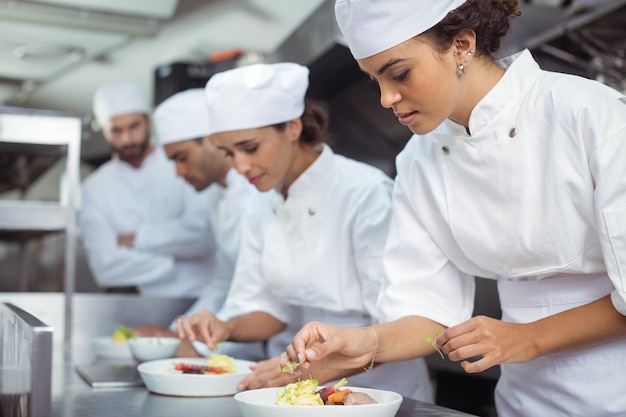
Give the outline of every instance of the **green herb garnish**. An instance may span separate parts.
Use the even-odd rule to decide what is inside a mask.
[[[303,360],[297,363],[293,363],[289,361],[287,361],[286,365],[282,368],[282,372],[290,372],[296,368],[301,365],[305,362],[305,359],[303,359]]]
[[[442,332],[437,332],[435,336],[435,338],[428,337],[425,339],[427,343],[430,343],[437,352],[438,352],[442,359],[444,359],[444,356],[441,350],[436,346],[435,341],[437,337],[441,336]]]

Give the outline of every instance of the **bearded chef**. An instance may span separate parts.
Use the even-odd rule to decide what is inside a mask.
[[[175,165],[168,160],[162,148],[155,146],[150,134],[151,116],[145,97],[136,85],[124,81],[105,85],[98,89],[93,100],[93,111],[113,156],[89,176],[82,185],[82,204],[79,224],[88,262],[98,285],[108,289],[133,286],[143,295],[172,297],[196,297],[203,291],[216,264],[215,245],[210,231],[208,213],[210,202],[205,193],[199,193],[175,175]]]

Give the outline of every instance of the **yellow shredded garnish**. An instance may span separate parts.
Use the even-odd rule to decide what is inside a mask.
[[[113,332],[112,336],[112,340],[116,343],[122,343],[126,342],[130,339],[134,338],[134,333],[132,329],[128,327],[123,325],[119,325],[117,329]]]
[[[207,366],[212,367],[220,368],[224,368],[229,370],[229,372],[233,373],[237,371],[234,358],[225,354],[212,353],[207,361]]]
[[[344,376],[342,379],[337,382],[334,386],[335,390],[338,390],[338,388],[347,384],[348,382],[346,378]]]
[[[289,384],[283,389],[278,391],[276,397],[275,404],[280,405],[302,405],[313,406],[324,405],[324,404],[320,396],[316,393],[318,386],[318,381],[314,379],[308,379]]]

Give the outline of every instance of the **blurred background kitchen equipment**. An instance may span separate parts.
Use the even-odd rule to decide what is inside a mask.
[[[52,367],[53,329],[29,313],[9,303],[1,303],[0,308],[0,415],[4,416],[25,417],[49,417],[51,413],[51,377]]]

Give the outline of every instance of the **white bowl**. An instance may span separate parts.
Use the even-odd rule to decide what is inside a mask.
[[[177,363],[182,363],[194,365],[206,365],[208,358],[178,358],[153,361],[141,363],[137,368],[148,390],[157,394],[186,397],[209,397],[233,395],[238,392],[237,386],[243,377],[252,372],[249,368],[256,362],[235,359],[236,372],[228,374],[185,374],[174,369]]]
[[[133,358],[127,342],[114,342],[111,336],[96,337],[92,342],[93,350],[97,357],[108,359],[120,359],[132,361]]]
[[[142,362],[169,358],[173,358],[180,344],[180,339],[171,337],[136,337],[128,340],[128,344],[133,357],[138,361]]]
[[[374,404],[354,405],[349,406],[339,405],[307,406],[275,405],[276,392],[285,388],[279,387],[277,388],[267,388],[240,392],[234,396],[236,402],[243,417],[364,417],[394,417],[402,402],[402,396],[394,392],[367,388],[353,387],[344,387],[356,392],[363,392],[371,396],[378,403]]]

